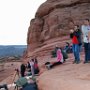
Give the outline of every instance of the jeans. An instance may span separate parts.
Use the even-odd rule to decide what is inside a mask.
[[[80,52],[82,52],[82,45],[79,45]]]
[[[73,52],[75,59],[76,62],[80,62],[80,46],[77,44],[73,44]]]
[[[52,68],[55,66],[61,65],[63,63],[61,62],[56,62],[49,67]]]
[[[85,55],[85,62],[86,62],[90,61],[90,43],[84,43],[84,47]]]

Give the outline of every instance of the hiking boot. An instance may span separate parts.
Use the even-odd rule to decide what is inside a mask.
[[[73,63],[74,65],[76,62],[76,60],[74,60]]]
[[[88,61],[85,61],[83,62],[84,64],[89,63]]]
[[[67,61],[64,59],[63,63],[65,63]]]
[[[81,61],[77,61],[76,64],[79,64],[80,62]]]
[[[90,61],[87,62],[90,63]]]
[[[46,67],[49,71],[51,69],[51,65],[46,65]]]

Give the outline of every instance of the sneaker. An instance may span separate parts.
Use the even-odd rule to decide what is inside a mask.
[[[76,62],[76,61],[77,60],[73,61],[73,64],[77,63]]]
[[[65,60],[62,62],[65,63],[67,61]]]
[[[50,66],[52,65],[46,65],[46,67],[49,71],[51,69]]]
[[[89,62],[87,61],[82,62],[85,64]]]
[[[80,62],[81,61],[77,61],[76,64],[79,64]]]
[[[87,62],[90,63],[90,61]]]

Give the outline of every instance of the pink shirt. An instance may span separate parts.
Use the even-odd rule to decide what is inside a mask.
[[[63,62],[63,56],[60,49],[58,49],[57,52],[57,61],[59,62]]]

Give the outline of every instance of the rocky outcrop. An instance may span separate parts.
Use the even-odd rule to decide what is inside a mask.
[[[90,90],[90,69],[89,71],[90,64],[85,65],[84,63],[83,65],[84,56],[82,52],[81,57],[81,63],[77,65],[76,64],[72,64],[72,62],[74,59],[72,53],[69,57],[69,60],[68,58],[65,64],[64,62],[64,64],[53,68],[49,70],[44,71],[38,78],[38,86],[39,90]],[[50,59],[48,59],[44,57],[44,58],[43,62],[45,60],[49,61],[48,60],[52,62],[51,60],[55,58],[53,58],[47,57]]]
[[[31,20],[29,29],[28,30],[28,35],[27,42],[28,46],[27,51],[27,56],[31,56],[36,53],[39,54],[39,52],[40,52],[48,48],[49,50],[48,45],[50,43],[46,43],[49,41],[51,42],[50,44],[51,46],[49,47],[54,47],[55,45],[59,43],[59,45],[62,45],[58,42],[61,42],[62,41],[61,36],[62,38],[68,36],[69,32],[69,29],[73,27],[74,24],[78,24],[80,25],[82,24],[82,20],[86,18],[90,18],[90,0],[48,0],[40,6],[37,11],[34,19]],[[39,48],[43,47],[43,49],[41,49]],[[70,39],[68,38],[67,38],[68,40]],[[61,39],[59,40],[56,39]],[[45,47],[46,46],[48,47]]]

